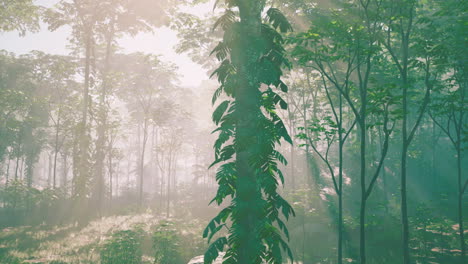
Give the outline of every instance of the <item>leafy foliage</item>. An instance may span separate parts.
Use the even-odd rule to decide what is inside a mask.
[[[18,31],[20,35],[24,35],[28,31],[37,31],[39,28],[39,16],[41,12],[41,8],[33,4],[34,1],[30,0],[16,0],[14,1],[2,1],[2,7],[0,10],[0,31]]]
[[[179,242],[178,235],[173,223],[169,222],[161,222],[156,228],[153,234],[153,248],[155,256],[155,263],[160,264],[172,264],[183,263],[182,257],[179,251]]]
[[[142,254],[141,247],[141,236],[140,231],[128,230],[124,230],[122,231],[118,231],[112,234],[112,237],[106,242],[102,248],[100,253],[101,259],[101,264],[137,264],[141,263]]]
[[[213,96],[213,105],[222,93],[230,98],[219,104],[213,114],[213,120],[218,127],[213,133],[220,133],[214,145],[215,159],[211,166],[220,165],[217,170],[216,179],[219,185],[218,191],[212,202],[221,205],[228,196],[232,199],[231,204],[220,212],[207,226],[203,235],[211,243],[205,254],[205,263],[212,263],[227,246],[224,263],[237,263],[245,261],[252,263],[282,263],[283,250],[292,258],[292,254],[283,237],[289,238],[288,231],[280,215],[287,219],[294,214],[292,207],[277,193],[278,184],[285,181],[278,164],[286,164],[286,159],[274,148],[283,140],[292,143],[285,126],[276,112],[276,106],[287,109],[287,104],[273,88],[287,92],[287,86],[281,81],[282,67],[289,66],[282,43],[283,39],[280,32],[292,31],[291,25],[278,9],[272,8],[268,10],[265,23],[259,23],[260,34],[258,38],[252,36],[249,40],[244,36],[248,31],[236,12],[229,7],[241,7],[239,1],[230,1],[225,13],[215,24],[215,28],[221,26],[224,31],[223,41],[218,44],[212,52],[222,64],[212,73],[218,77],[220,87]],[[222,236],[210,241],[224,229],[228,229],[228,236]],[[248,7],[253,10],[258,3]]]

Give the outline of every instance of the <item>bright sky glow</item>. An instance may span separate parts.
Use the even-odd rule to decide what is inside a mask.
[[[181,83],[181,85],[191,87],[199,86],[202,81],[208,79],[208,74],[201,66],[195,63],[185,54],[178,54],[173,50],[178,41],[176,32],[166,27],[164,27],[156,30],[154,34],[147,33],[138,35],[134,37],[126,36],[121,39],[119,43],[124,53],[139,52],[158,54],[162,55],[164,60],[174,63],[178,66]],[[21,38],[17,32],[0,33],[0,48],[17,54],[23,54],[28,53],[33,50],[38,50],[52,54],[60,54],[64,55],[69,54],[68,43],[67,39],[70,34],[70,29],[66,27],[61,28],[54,32],[47,31],[47,25],[43,24],[41,32],[35,33],[29,33]],[[190,7],[182,8],[182,11],[198,15],[202,15],[212,11],[213,4],[211,0],[209,3],[201,4],[195,7]],[[58,0],[38,0],[36,3],[43,6],[50,7]]]

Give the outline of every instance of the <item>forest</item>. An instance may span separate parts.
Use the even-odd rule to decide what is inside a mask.
[[[0,263],[111,264],[467,264],[468,179],[468,0],[20,0],[0,0]]]

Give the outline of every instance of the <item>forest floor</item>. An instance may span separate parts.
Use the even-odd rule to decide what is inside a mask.
[[[34,226],[25,226],[10,228],[6,228],[0,231],[0,263],[4,264],[35,263],[65,264],[72,263],[99,263],[100,250],[105,241],[116,231],[126,230],[130,230],[136,227],[143,230],[146,234],[150,234],[151,232],[161,219],[149,213],[144,214],[115,216],[105,217],[91,222],[83,228],[79,228],[72,224],[60,226],[48,226],[44,225]],[[151,252],[151,237],[147,237],[142,245],[143,259],[143,263],[153,263],[154,259]],[[188,230],[178,230],[184,234],[200,232],[198,227],[190,227],[185,226]]]

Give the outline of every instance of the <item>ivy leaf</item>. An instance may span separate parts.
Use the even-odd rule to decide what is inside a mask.
[[[215,23],[213,27],[213,31],[219,26],[221,26],[223,30],[225,30],[231,26],[235,21],[236,20],[236,16],[234,12],[233,11],[228,9]]]
[[[212,105],[214,105],[221,94],[223,90],[223,86],[221,86],[218,88],[217,89],[213,95],[212,100]]]
[[[282,33],[291,32],[293,31],[293,29],[287,18],[282,13],[279,9],[275,8],[270,8],[267,12],[267,16],[268,20],[273,26],[276,30],[277,29],[279,28]]]
[[[220,251],[221,253],[224,249],[224,247],[227,243],[227,239],[224,237],[220,237],[214,242],[210,245],[208,249],[205,253],[204,258],[204,263],[207,264],[211,264],[218,256]]]
[[[286,140],[288,143],[293,144],[293,142],[286,129],[284,124],[280,119],[275,125],[275,126],[277,130],[278,135]]]
[[[217,59],[220,61],[222,61],[227,58],[230,50],[228,46],[223,42],[219,42],[217,46],[214,48],[210,54],[210,57],[212,54],[216,54]]]
[[[230,101],[226,100],[219,105],[218,106],[213,113],[212,118],[213,122],[217,125],[218,125],[220,121],[227,109],[229,105]]]
[[[281,80],[278,86],[282,92],[286,92],[284,93],[288,92],[288,86],[283,82]]]

